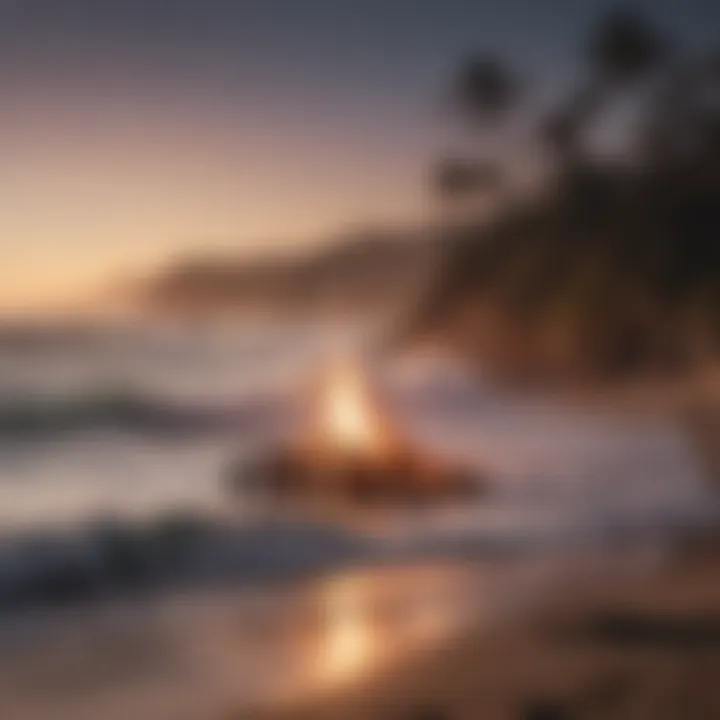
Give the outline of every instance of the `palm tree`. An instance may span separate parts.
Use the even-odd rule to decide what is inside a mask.
[[[575,91],[567,102],[554,111],[541,123],[540,132],[542,138],[562,167],[577,166],[582,163],[585,156],[583,145],[588,128],[607,104],[617,93],[646,79],[660,67],[669,54],[669,45],[659,31],[641,14],[631,9],[618,7],[609,11],[592,30],[588,39],[586,52],[591,71],[591,77]]]
[[[541,120],[539,130],[542,140],[548,147],[555,157],[564,167],[578,164],[583,156],[583,138],[586,128],[599,110],[602,100],[602,93],[597,85],[590,85],[577,90],[569,101],[554,110],[546,117]]]
[[[501,169],[495,164],[490,162],[472,161],[457,157],[448,157],[440,162],[434,171],[433,182],[440,196],[445,199],[451,200],[475,197],[482,193],[488,194],[500,189],[503,180]]]
[[[638,137],[640,155],[644,162],[656,165],[692,168],[695,178],[709,171],[717,178],[720,173],[720,52],[715,52],[686,62],[673,70],[657,88],[647,105]]]
[[[488,55],[474,57],[462,67],[456,79],[453,95],[454,102],[462,115],[473,123],[484,124],[493,124],[503,118],[516,101],[519,93],[519,83],[513,74],[498,60]]]
[[[618,7],[608,12],[591,34],[588,45],[587,56],[597,81],[615,87],[629,85],[645,78],[663,62],[669,53],[669,47],[664,37],[642,14],[630,8]]]

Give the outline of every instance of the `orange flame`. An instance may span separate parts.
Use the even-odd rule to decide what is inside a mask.
[[[354,364],[346,363],[334,368],[326,378],[321,388],[317,410],[316,442],[337,454],[360,456],[368,458],[386,454],[392,446],[395,440],[387,419],[360,369]]]
[[[361,453],[372,452],[382,445],[382,431],[378,411],[373,405],[369,391],[356,367],[346,366],[338,369],[331,377],[322,400],[321,410],[327,431],[333,439],[340,447],[349,451]]]

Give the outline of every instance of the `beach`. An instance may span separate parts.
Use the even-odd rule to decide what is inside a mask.
[[[241,467],[259,449],[277,446],[304,422],[298,399],[338,336],[323,327],[301,347],[286,328],[255,329],[254,334],[128,333],[42,341],[40,348],[7,347],[3,360],[7,373],[0,459],[0,530],[0,695],[11,720],[203,720],[274,717],[395,718],[439,709],[465,717],[551,718],[564,716],[526,714],[546,696],[565,705],[587,692],[576,671],[604,678],[615,664],[613,646],[554,629],[546,613],[587,615],[608,591],[624,593],[652,582],[674,586],[687,561],[677,561],[676,545],[705,530],[717,517],[717,496],[708,483],[707,436],[697,448],[680,415],[656,411],[645,413],[539,396],[485,384],[471,368],[444,355],[406,355],[373,368],[396,423],[426,452],[476,471],[484,493],[471,503],[325,513],[251,513],[242,496],[229,495],[225,475],[230,464]],[[681,583],[703,594],[714,580],[709,561]],[[75,393],[52,387],[60,363]],[[89,374],[85,359],[89,351],[103,359]],[[284,367],[267,367],[280,346]],[[26,380],[21,396],[9,385],[12,378]],[[546,688],[543,678],[568,684]]]
[[[274,720],[365,720],[369,718],[407,720],[472,720],[490,717],[494,720],[549,720],[609,718],[633,720],[708,719],[720,717],[720,614],[720,539],[717,534],[682,543],[660,567],[644,576],[591,585],[557,596],[537,611],[496,628],[481,627],[434,650],[418,654],[398,669],[340,696],[265,716]],[[259,716],[227,713],[227,720]]]

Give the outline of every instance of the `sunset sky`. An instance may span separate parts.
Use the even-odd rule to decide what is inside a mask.
[[[432,212],[424,180],[431,160],[453,145],[458,133],[440,109],[442,92],[459,58],[474,49],[498,50],[531,76],[559,87],[568,80],[579,33],[606,2],[563,0],[91,0],[0,0],[0,133],[1,163],[0,310],[13,313],[80,297],[124,276],[140,273],[184,254],[219,251],[258,253],[320,240],[355,224],[409,223]],[[720,4],[711,0],[646,0],[645,5],[695,43],[711,37],[720,23]]]

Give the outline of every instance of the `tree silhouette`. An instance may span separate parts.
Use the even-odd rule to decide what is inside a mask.
[[[502,184],[502,171],[496,164],[488,162],[475,162],[460,158],[450,157],[440,162],[434,173],[434,184],[442,198],[450,200],[475,196],[480,193],[488,193],[498,190]]]
[[[531,120],[529,139],[549,151],[545,182],[530,196],[510,192],[496,195],[499,207],[489,222],[452,229],[445,266],[419,309],[415,324],[438,328],[471,353],[479,353],[487,371],[544,373],[565,378],[575,373],[619,373],[649,366],[675,371],[720,353],[720,52],[684,57],[649,19],[632,9],[614,8],[600,18],[586,38],[577,84],[554,108]],[[453,97],[462,117],[484,133],[502,131],[519,108],[520,82],[500,61],[483,54],[463,65],[453,85]],[[458,156],[444,161],[436,171],[436,188],[444,198],[453,199],[508,186],[503,167]],[[621,98],[637,107],[635,118],[626,125],[628,152],[618,163],[591,151],[592,129]]]
[[[567,98],[537,119],[535,135],[549,151],[552,162],[561,169],[577,168],[586,164],[588,149],[587,135],[593,124],[621,93],[634,87],[654,76],[666,63],[671,54],[670,44],[650,20],[633,9],[617,7],[606,13],[591,29],[585,43],[585,72]],[[461,66],[453,85],[453,100],[463,119],[474,127],[485,129],[501,127],[509,118],[511,111],[518,109],[521,83],[517,76],[500,60],[488,54],[473,57]],[[466,192],[470,190],[472,162],[461,163],[456,157],[454,163],[445,162],[438,174],[450,181],[437,184],[442,195],[454,198],[455,192],[446,193],[448,187]],[[493,173],[499,177],[502,173],[499,167]],[[486,190],[487,184],[482,182],[479,187]]]
[[[456,79],[453,96],[460,113],[471,122],[485,125],[499,122],[513,106],[519,95],[519,83],[513,74],[498,60],[488,55],[474,57],[462,67]]]
[[[657,28],[643,15],[632,9],[618,7],[609,11],[591,31],[586,43],[586,56],[589,74],[567,100],[549,114],[540,124],[540,136],[560,164],[567,166],[576,166],[585,162],[587,151],[587,134],[592,124],[621,92],[649,78],[663,63],[670,54],[669,45]]]
[[[669,47],[667,42],[653,24],[642,14],[631,8],[618,7],[612,10],[601,19],[589,38],[587,57],[598,81],[615,86],[625,86],[642,79],[657,68],[669,55]]]
[[[456,114],[474,131],[481,130],[486,140],[489,131],[498,131],[511,110],[516,106],[520,93],[519,83],[515,75],[496,58],[486,54],[474,57],[461,66],[454,80],[451,97],[451,103]],[[443,200],[453,202],[497,193],[505,184],[505,172],[501,165],[486,158],[468,158],[455,155],[442,159],[432,173],[433,186]]]

